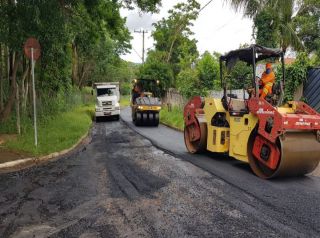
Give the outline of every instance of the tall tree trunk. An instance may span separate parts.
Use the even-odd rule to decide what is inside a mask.
[[[17,132],[20,136],[21,132],[21,127],[20,110],[20,97],[19,86],[17,82],[16,84],[16,120]]]
[[[81,90],[84,85],[85,81],[85,77],[89,70],[90,66],[85,63],[84,62],[81,68],[81,71],[79,73],[78,79],[79,77],[78,85],[77,85],[80,90]]]
[[[8,48],[8,66],[9,64],[8,71],[8,75],[9,85],[12,86],[12,82],[13,84],[12,79],[13,71],[15,63],[15,52],[11,51]]]
[[[24,116],[26,112],[27,99],[28,89],[28,81],[29,69],[29,65],[27,65],[22,77],[21,82],[21,102],[22,112]]]
[[[11,93],[5,105],[3,110],[0,113],[0,122],[4,122],[5,121],[10,117],[13,106],[15,102],[17,88],[16,81],[17,72],[19,64],[20,63],[19,60],[15,60],[14,63],[12,71],[12,76],[10,77],[11,85]],[[15,55],[14,53],[13,55]]]
[[[0,111],[2,111],[4,106],[3,86],[4,74],[5,70],[4,72],[4,63],[3,65],[4,60],[3,49],[2,44],[0,44]]]
[[[78,83],[79,78],[78,75],[78,59],[77,48],[75,44],[73,42],[72,45],[72,83],[73,85],[77,85]]]

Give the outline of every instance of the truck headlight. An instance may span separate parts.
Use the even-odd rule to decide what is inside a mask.
[[[144,108],[142,106],[138,106],[138,110],[139,108],[140,110]]]
[[[115,106],[115,110],[119,110],[120,108],[120,106]]]
[[[102,108],[96,107],[96,112],[98,112],[102,111]]]

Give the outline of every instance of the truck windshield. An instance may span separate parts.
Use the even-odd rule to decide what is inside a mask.
[[[97,96],[111,96],[116,95],[116,89],[114,88],[98,88],[97,91]]]

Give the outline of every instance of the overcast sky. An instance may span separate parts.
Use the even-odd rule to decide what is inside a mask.
[[[200,14],[198,18],[194,23],[193,30],[195,34],[194,37],[198,42],[197,44],[199,52],[202,53],[207,50],[210,52],[216,51],[222,53],[238,48],[240,44],[247,43],[252,43],[252,20],[243,17],[241,13],[237,13],[223,0],[213,0]],[[121,9],[121,14],[123,17],[127,17],[127,26],[132,33],[133,39],[131,42],[133,48],[130,54],[124,55],[121,57],[126,60],[139,63],[141,62],[142,48],[142,34],[134,33],[134,30],[145,29],[150,32],[146,34],[145,45],[146,51],[153,47],[153,40],[150,33],[152,30],[152,23],[156,22],[162,18],[168,16],[167,11],[179,2],[186,2],[183,0],[162,0],[162,6],[159,14],[142,14],[137,10],[130,11],[126,9]],[[202,7],[209,1],[207,0],[198,0]]]

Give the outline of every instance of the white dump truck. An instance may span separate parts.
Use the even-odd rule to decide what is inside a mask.
[[[101,83],[94,83],[93,87],[96,92],[96,94],[97,100],[96,98],[95,114],[96,120],[102,117],[113,117],[117,120],[119,120],[120,114],[120,105],[119,103],[120,99],[119,82],[105,82]]]

